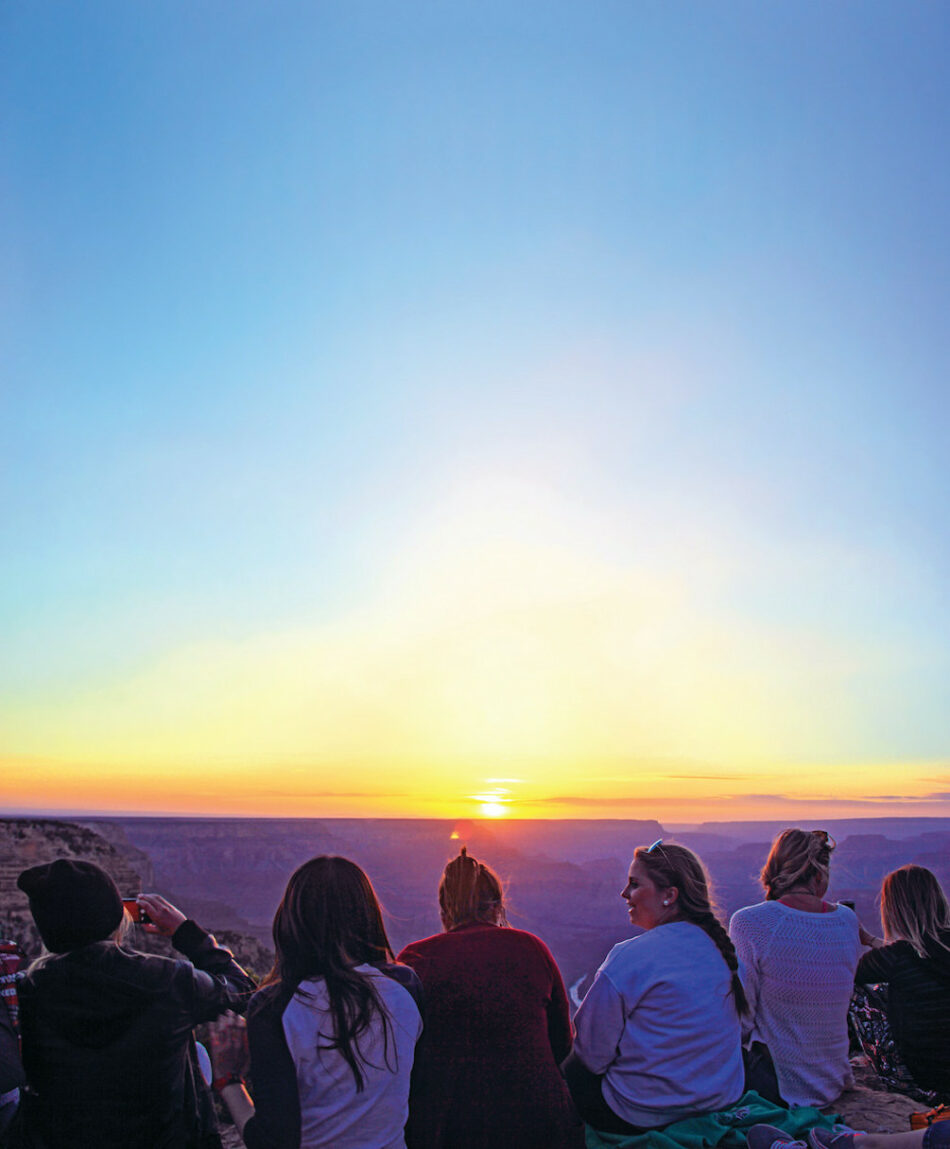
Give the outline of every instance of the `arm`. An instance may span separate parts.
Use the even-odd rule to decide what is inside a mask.
[[[738,971],[748,1003],[748,1013],[742,1017],[743,1040],[747,1039],[753,1032],[757,1015],[760,992],[760,977],[757,953],[750,933],[740,910],[730,919],[729,934],[736,951],[738,962]]]
[[[862,956],[858,963],[855,975],[855,984],[862,985],[889,981],[900,959],[899,942],[871,950]]]
[[[576,1033],[573,1052],[589,1070],[596,1074],[603,1074],[615,1060],[626,1022],[626,1013],[621,996],[601,967],[574,1018]]]
[[[228,1109],[240,1135],[254,1112],[254,1107],[245,1085],[245,1078],[249,1071],[249,1054],[246,1023],[244,1019],[233,1013],[228,1013],[209,1024],[208,1029],[214,1076],[213,1087],[218,1092]]]
[[[299,1149],[301,1134],[301,1112],[295,1065],[284,1035],[283,1014],[289,999],[275,987],[268,987],[255,1002],[255,1007],[248,1021],[248,1035],[255,1099],[253,1106],[242,1085],[237,1084],[226,1086],[222,1091],[222,1096],[229,1108],[248,1149]]]
[[[546,950],[551,974],[551,995],[546,1008],[548,1036],[554,1058],[557,1063],[562,1062],[572,1050],[573,1036],[567,994],[560,971],[550,952]]]
[[[885,944],[884,940],[872,934],[859,923],[859,939],[862,946],[874,948],[881,948]]]
[[[194,1023],[212,1020],[227,1010],[243,1013],[255,988],[253,980],[237,963],[229,950],[218,945],[215,938],[159,895],[143,893],[138,900],[152,918],[147,930],[170,938],[174,947],[192,962],[190,994]]]

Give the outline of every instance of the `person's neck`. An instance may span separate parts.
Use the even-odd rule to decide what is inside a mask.
[[[792,889],[783,894],[778,900],[788,907],[807,912],[824,912],[824,899],[811,890],[803,889]]]

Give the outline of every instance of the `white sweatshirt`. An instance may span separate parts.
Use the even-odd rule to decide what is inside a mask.
[[[744,1084],[740,1026],[731,990],[731,974],[717,946],[701,928],[687,921],[668,922],[612,948],[575,1016],[575,1053],[592,1072],[605,1075],[602,1086],[603,1097],[612,1110],[629,1123],[645,1128],[657,1128],[691,1115],[725,1109],[740,1098]]]

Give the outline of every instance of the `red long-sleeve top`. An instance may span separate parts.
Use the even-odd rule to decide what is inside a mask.
[[[551,953],[542,941],[526,931],[473,922],[408,945],[397,958],[417,971],[425,993],[425,1029],[416,1050],[406,1139],[409,1149],[538,1149],[576,1149],[583,1144],[583,1130],[557,1065],[571,1050],[572,1032],[565,986]]]

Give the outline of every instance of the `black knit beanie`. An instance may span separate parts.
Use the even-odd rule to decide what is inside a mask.
[[[59,859],[54,862],[36,866],[22,872],[16,884],[29,898],[30,909],[41,937],[47,949],[53,952],[65,952],[109,937],[122,921],[123,909],[121,898],[113,879],[95,863],[75,860]]]

